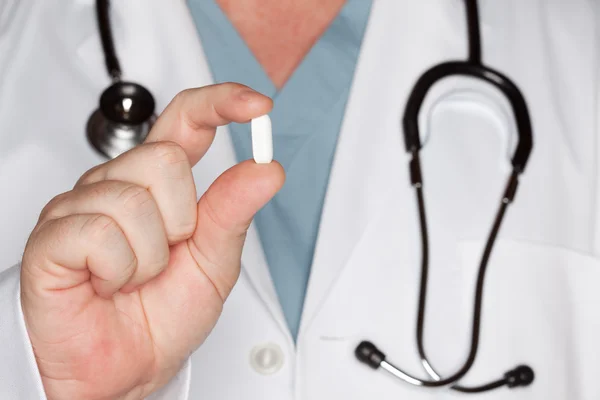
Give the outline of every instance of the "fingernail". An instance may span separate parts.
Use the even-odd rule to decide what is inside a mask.
[[[252,90],[244,89],[238,95],[239,98],[244,101],[249,101],[258,96],[258,94],[257,92]]]

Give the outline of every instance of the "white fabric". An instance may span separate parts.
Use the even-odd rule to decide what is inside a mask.
[[[43,386],[37,368],[35,358],[26,329],[20,304],[20,290],[19,267],[13,267],[0,274],[0,309],[2,313],[0,319],[0,343],[2,343],[2,363],[0,363],[0,392],[3,398],[10,399],[34,399],[45,398]]]
[[[288,400],[341,399],[453,399],[465,396],[450,391],[413,388],[355,362],[353,349],[360,340],[371,339],[397,364],[422,377],[414,340],[420,250],[414,193],[410,186],[400,122],[408,94],[418,76],[435,63],[465,57],[467,48],[463,4],[460,0],[379,0],[374,3],[331,175],[297,346],[293,344],[275,294],[256,232],[252,226],[243,252],[243,272],[212,335],[191,357],[191,363],[161,396],[166,399],[269,399]],[[525,362],[536,370],[535,384],[524,390],[501,389],[487,394],[468,396],[473,399],[594,400],[600,398],[600,345],[600,306],[599,155],[598,4],[587,0],[560,1],[480,0],[485,63],[511,77],[522,89],[530,108],[534,132],[534,151],[493,252],[486,281],[481,343],[476,363],[462,383],[479,384],[500,378],[505,371]],[[103,160],[91,150],[84,136],[85,123],[107,83],[91,0],[60,2],[21,0],[0,3],[0,219],[0,264],[5,268],[19,262],[27,237],[45,203],[56,194],[70,189],[80,174]],[[467,354],[476,264],[510,169],[509,156],[516,139],[511,110],[497,92],[469,79],[451,78],[437,85],[427,99],[421,118],[426,146],[422,152],[431,249],[431,273],[425,343],[433,365],[444,375],[452,372]],[[116,43],[126,78],[144,84],[154,93],[159,113],[179,90],[212,83],[201,47],[184,1],[132,0],[113,3]],[[41,398],[39,380],[18,309],[18,270],[11,270],[0,282],[0,391],[2,398]],[[222,128],[211,150],[193,171],[201,194],[217,175],[236,162],[226,128]],[[272,344],[280,346],[285,364],[273,375],[260,374],[251,365],[252,348]]]

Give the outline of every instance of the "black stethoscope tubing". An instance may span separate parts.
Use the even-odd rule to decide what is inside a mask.
[[[111,29],[110,18],[110,6],[108,0],[100,0],[96,2],[96,12],[98,25],[105,61],[107,71],[110,77],[116,82],[121,80],[122,72],[115,48]]]
[[[407,103],[403,120],[403,128],[406,150],[412,155],[409,167],[412,186],[416,189],[421,238],[422,260],[416,336],[417,346],[422,366],[433,380],[424,380],[415,377],[386,361],[385,355],[370,342],[364,341],[359,344],[355,351],[357,359],[375,369],[382,368],[393,375],[415,386],[432,387],[450,386],[453,390],[465,393],[478,393],[505,386],[512,388],[526,386],[534,381],[534,372],[528,365],[521,365],[505,373],[501,379],[476,387],[466,387],[455,384],[468,373],[475,361],[479,343],[482,304],[485,274],[490,256],[503,219],[509,204],[513,201],[517,189],[519,176],[524,171],[533,145],[531,124],[527,105],[523,96],[515,84],[507,77],[497,71],[483,65],[481,58],[481,40],[478,5],[477,0],[465,0],[468,33],[469,53],[468,60],[447,62],[433,67],[424,73],[416,83]],[[443,79],[455,75],[466,76],[485,81],[503,93],[511,105],[517,125],[518,143],[512,158],[513,170],[509,178],[480,262],[476,284],[470,348],[466,361],[456,372],[445,378],[440,377],[430,363],[426,354],[423,337],[424,333],[429,257],[429,246],[420,158],[419,153],[421,146],[418,118],[424,99],[433,85]]]

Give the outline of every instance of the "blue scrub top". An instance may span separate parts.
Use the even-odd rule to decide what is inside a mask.
[[[189,0],[189,7],[196,24],[215,83],[236,82],[244,84],[272,98],[275,105],[270,115],[273,124],[274,156],[284,167],[287,178],[284,186],[274,199],[258,212],[255,222],[276,291],[293,338],[297,337],[329,175],[361,45],[371,8],[371,0],[348,0],[337,17],[306,56],[282,89],[278,91],[246,44],[215,1]],[[248,124],[233,124],[229,127],[238,161],[252,158],[251,137]]]

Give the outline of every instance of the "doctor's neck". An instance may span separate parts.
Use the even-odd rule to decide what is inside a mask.
[[[217,2],[246,43],[276,87],[281,88],[289,78],[307,53],[336,17],[347,0],[217,0]]]

